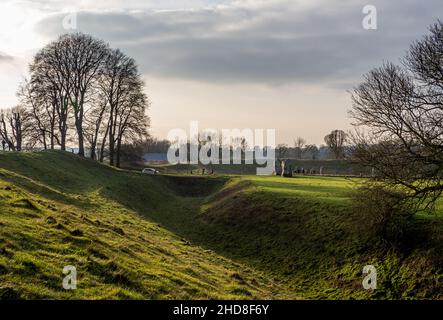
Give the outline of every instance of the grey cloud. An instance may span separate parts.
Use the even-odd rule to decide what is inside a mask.
[[[274,85],[300,81],[345,86],[349,86],[360,78],[361,74],[385,60],[395,60],[402,56],[411,42],[426,32],[428,26],[438,18],[437,14],[443,11],[443,2],[439,0],[420,1],[408,0],[384,1],[372,1],[378,11],[379,30],[364,31],[361,25],[363,17],[362,10],[366,1],[346,1],[328,2],[309,9],[301,10],[289,1],[262,9],[251,7],[227,7],[223,9],[167,12],[146,11],[137,13],[125,12],[104,13],[90,12],[79,12],[78,17],[79,30],[102,38],[136,58],[143,73],[205,81],[263,83]],[[64,32],[61,22],[62,16],[58,15],[43,20],[37,27],[38,31],[52,37]]]

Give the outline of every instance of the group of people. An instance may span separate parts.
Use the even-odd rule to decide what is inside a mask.
[[[303,167],[298,167],[294,169],[293,169],[292,165],[288,165],[284,163],[282,163],[281,169],[276,171],[275,173],[276,175],[280,175],[288,177],[292,177],[295,174],[308,175],[313,175],[317,174],[322,175],[323,173],[323,167],[320,167],[318,172],[315,168],[306,169]]]
[[[214,174],[214,170],[212,168],[210,169],[202,168],[200,169],[194,170],[190,170],[190,174],[192,175],[195,174],[199,174],[199,172],[197,171],[201,170],[201,175],[205,175],[205,174],[209,175],[213,175]]]
[[[294,171],[294,173],[299,174],[317,174],[317,170],[313,168],[310,168],[309,170],[302,167],[303,168],[296,168]],[[320,167],[319,172],[320,175],[324,174],[323,173],[323,167]]]
[[[4,140],[2,140],[2,150],[5,151],[6,150],[7,142]],[[9,151],[10,149],[10,147],[8,146]]]

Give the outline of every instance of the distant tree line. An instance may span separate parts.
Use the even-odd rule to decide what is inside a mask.
[[[148,137],[147,139],[141,140],[136,141],[131,143],[123,144],[120,151],[122,160],[128,162],[136,162],[143,161],[143,156],[147,153],[157,153],[166,154],[171,144],[169,140],[162,139],[158,139],[154,137]]]
[[[294,141],[294,146],[290,147],[286,144],[279,144],[276,148],[276,158],[287,158],[311,160],[330,159],[343,159],[351,155],[352,147],[346,143],[348,135],[343,130],[333,130],[331,133],[325,136],[325,145],[308,144],[304,138],[298,136]],[[171,141],[153,138],[149,138],[136,144],[122,146],[125,148],[125,158],[130,157],[132,161],[137,158],[140,160],[145,153],[167,153],[168,149],[171,145]],[[231,157],[236,149],[243,160],[246,151],[253,151],[254,147],[248,145],[246,138],[240,136],[231,141]],[[221,159],[223,144],[221,141],[213,141],[203,138],[205,136],[203,132],[196,141],[196,147],[199,152],[203,145],[214,144],[219,151],[219,156]],[[191,147],[191,143],[189,141],[186,145],[189,154]],[[188,159],[190,158],[188,153]]]
[[[69,144],[76,144],[78,155],[101,161],[106,157],[111,165],[120,166],[122,146],[146,139],[148,135],[149,119],[146,112],[150,102],[143,90],[144,86],[135,61],[119,50],[111,48],[103,41],[81,33],[61,35],[57,40],[48,44],[36,54],[29,68],[30,77],[22,83],[18,91],[19,106],[6,110],[2,110],[0,116],[0,134],[4,148],[17,151],[36,148],[67,150]]]
[[[288,158],[309,160],[328,159],[343,159],[351,154],[352,148],[349,144],[347,146],[348,136],[343,130],[334,130],[324,137],[325,145],[308,144],[304,138],[298,137],[294,140],[294,144],[292,148],[286,144],[279,144],[277,147],[276,157],[279,159],[284,159]]]

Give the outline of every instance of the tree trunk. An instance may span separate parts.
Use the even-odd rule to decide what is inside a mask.
[[[67,133],[63,132],[61,134],[61,149],[62,151],[66,151],[66,134]]]
[[[102,162],[103,162],[104,158],[104,149],[106,145],[106,140],[108,136],[109,128],[109,123],[108,123],[105,134],[104,135],[102,143],[100,149],[100,154],[99,161]]]
[[[50,149],[53,150],[54,148],[54,131],[55,130],[51,129],[52,133],[51,131],[50,144]]]
[[[95,144],[91,146],[90,153],[90,158],[91,160],[95,160],[96,158],[96,149]]]
[[[84,146],[84,142],[83,131],[82,122],[80,119],[76,119],[76,123],[75,123],[77,131],[78,139],[78,155],[82,157],[86,156],[85,155]]]
[[[285,175],[285,161],[281,161],[281,171],[282,169],[281,173],[281,177],[284,177]]]
[[[113,128],[114,124],[112,111],[110,116],[109,135],[109,151],[110,165],[113,166],[114,164],[114,135]]]
[[[44,148],[44,150],[48,150],[47,149],[46,134],[44,130],[41,130],[42,140]]]
[[[57,110],[58,118],[58,124],[60,132],[60,146],[62,151],[66,151],[66,144],[67,126],[66,121],[67,123],[67,114],[68,106],[67,102],[66,97],[62,96],[60,102],[60,106]]]
[[[121,143],[121,137],[119,137],[117,143],[117,150],[116,155],[117,161],[116,165],[119,169],[120,167],[120,159]]]

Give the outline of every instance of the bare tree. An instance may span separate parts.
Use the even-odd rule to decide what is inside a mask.
[[[294,145],[297,159],[301,159],[302,157],[303,149],[304,145],[305,147],[306,141],[305,139],[301,137],[297,137],[294,141]]]
[[[17,151],[21,151],[24,143],[25,134],[29,129],[29,115],[25,109],[21,105],[13,108],[1,111],[0,118],[0,134],[1,138],[5,141],[8,146],[10,150]]]
[[[285,165],[287,160],[286,158],[288,157],[289,153],[289,149],[287,144],[279,144],[276,149],[277,159],[278,163],[279,162],[281,169],[281,173],[279,174],[283,177],[285,173]]]
[[[43,103],[39,98],[37,92],[27,80],[24,83],[20,85],[17,95],[19,97],[21,104],[27,107],[30,114],[30,124],[34,130],[32,130],[33,139],[42,144],[44,149],[47,149],[47,137],[49,133],[48,127],[47,115],[42,107]]]
[[[103,95],[108,107],[107,118],[107,126],[105,131],[106,135],[103,139],[102,144],[102,149],[106,143],[106,139],[108,139],[108,144],[110,164],[114,166],[118,124],[118,118],[122,108],[123,108],[123,104],[127,103],[131,91],[131,87],[133,79],[138,76],[136,64],[134,60],[128,57],[118,49],[110,52],[105,60],[103,76],[100,87]]]
[[[120,166],[120,152],[122,144],[146,139],[149,122],[146,112],[149,102],[143,91],[144,85],[134,60],[128,57],[119,50],[110,49],[107,44],[88,35],[78,33],[63,35],[38,52],[30,66],[31,79],[20,87],[18,94],[31,119],[28,125],[34,129],[29,131],[29,141],[53,149],[56,143],[65,151],[67,142],[78,142],[78,155],[85,156],[85,141],[92,159],[96,158],[98,149],[98,158],[102,162],[107,146],[111,166],[116,159]],[[3,130],[10,144],[16,147],[13,128],[7,117],[3,116],[4,121]],[[13,123],[19,123],[21,119],[16,118]]]
[[[89,144],[90,154],[91,159],[97,159],[97,145],[99,141],[99,138],[106,139],[106,129],[103,125],[105,117],[109,107],[107,100],[102,91],[98,91],[96,96],[92,104],[93,105],[89,111],[89,114],[85,118],[85,129],[84,131],[85,137]],[[101,149],[98,151],[101,152]],[[98,156],[101,158],[101,155]]]
[[[149,104],[147,97],[143,92],[143,83],[137,69],[134,59],[130,58],[117,49],[110,51],[105,61],[103,74],[100,82],[101,94],[106,104],[106,114],[107,120],[105,134],[102,140],[101,155],[107,140],[110,164],[120,166],[120,152],[122,143],[126,140],[132,139],[136,140],[141,138],[147,136],[148,119],[146,115],[146,110]]]
[[[55,140],[60,146],[61,150],[66,150],[66,146],[69,124],[68,124],[70,112],[68,95],[71,87],[70,72],[64,68],[65,62],[62,43],[56,41],[50,44],[38,52],[30,66],[31,77],[28,90],[32,92],[33,96],[25,94],[28,98],[27,105],[38,104],[36,110],[45,107],[46,111],[45,118],[50,117],[49,124],[45,124],[45,131],[48,135],[50,140],[50,147],[53,149]]]
[[[40,85],[35,80],[33,83],[25,80],[19,87],[17,94],[20,100],[21,105],[27,110],[28,122],[28,126],[34,128],[28,132],[32,136],[33,144],[42,144],[44,149],[54,149],[56,143],[60,144],[57,127],[58,115],[57,117],[55,94],[54,90],[49,90]]]
[[[144,148],[144,152],[155,153],[164,153],[166,154],[171,144],[172,143],[168,140],[160,140],[156,138],[150,137],[147,138],[147,139],[142,142],[143,148]]]
[[[347,137],[347,135],[344,131],[340,130],[333,130],[331,133],[325,136],[324,140],[327,145],[333,153],[336,160],[337,159],[342,159],[344,156],[344,145],[346,141]]]
[[[317,146],[314,144],[310,144],[312,145],[306,145],[305,149],[304,149],[307,154],[309,155],[312,160],[316,160],[317,159],[319,154],[319,150]]]
[[[439,21],[430,27],[430,34],[412,44],[401,67],[388,63],[365,74],[364,82],[354,89],[352,94],[353,106],[350,114],[355,120],[355,125],[362,127],[352,137],[355,147],[354,157],[364,164],[374,169],[377,177],[393,188],[408,188],[409,194],[427,207],[433,204],[443,191],[443,65],[443,24]]]
[[[0,134],[3,140],[8,146],[9,150],[13,150],[14,151],[16,150],[14,138],[11,134],[9,126],[9,122],[6,118],[6,110],[2,110],[0,114]]]
[[[57,111],[59,116],[63,121],[67,116],[67,108],[71,107],[73,112],[78,143],[79,155],[84,156],[85,152],[84,147],[84,138],[83,125],[86,105],[87,105],[97,82],[105,59],[108,53],[108,46],[102,41],[81,33],[60,35],[59,39],[49,44],[37,54],[34,63],[30,70],[38,76],[35,81],[40,81],[44,87],[45,93],[48,95],[54,90],[53,98],[56,103]],[[63,126],[62,131],[66,130]],[[63,124],[67,124],[64,120]]]
[[[116,166],[120,168],[121,150],[122,143],[126,142],[126,143],[139,141],[147,138],[148,136],[147,128],[149,124],[149,119],[146,115],[146,110],[149,104],[146,96],[142,91],[142,84],[141,80],[138,84],[134,83],[131,87],[132,94],[130,96],[127,102],[122,105],[118,110],[118,114],[116,123],[118,124],[116,134]]]

